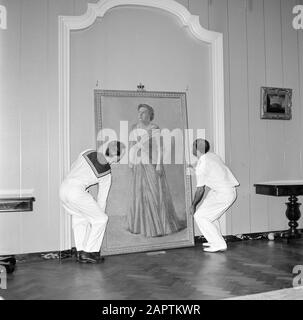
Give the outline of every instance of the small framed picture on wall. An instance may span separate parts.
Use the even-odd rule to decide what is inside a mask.
[[[292,117],[292,89],[279,88],[267,87],[261,87],[261,119],[287,120],[290,120]]]

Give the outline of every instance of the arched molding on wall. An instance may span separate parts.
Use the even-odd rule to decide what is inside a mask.
[[[188,28],[195,39],[208,43],[211,47],[212,93],[212,103],[214,151],[218,154],[225,160],[225,144],[224,121],[224,86],[223,63],[223,34],[205,29],[200,25],[199,17],[190,13],[184,6],[173,0],[101,0],[97,3],[93,4],[89,3],[86,13],[80,16],[59,16],[59,152],[60,174],[60,184],[70,169],[70,32],[73,30],[82,30],[92,25],[98,17],[102,18],[108,10],[120,6],[143,6],[161,9],[172,14],[177,17],[184,27]],[[65,250],[71,248],[71,224],[70,217],[66,215],[62,206],[60,206],[60,249]],[[225,220],[221,220],[223,233],[226,231]]]

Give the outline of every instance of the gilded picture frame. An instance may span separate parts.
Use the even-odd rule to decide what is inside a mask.
[[[152,251],[193,246],[194,242],[193,219],[189,214],[192,197],[191,182],[191,176],[186,174],[186,155],[187,149],[183,148],[184,163],[177,163],[175,158],[171,163],[162,164],[163,170],[160,177],[155,173],[153,168],[147,167],[143,164],[131,167],[129,161],[130,148],[128,146],[126,154],[120,163],[112,166],[112,184],[107,200],[106,213],[109,218],[101,250],[102,255],[110,255]],[[104,90],[95,89],[94,93],[95,113],[95,120],[97,149],[100,145],[100,132],[107,128],[118,133],[118,140],[126,140],[121,138],[121,123],[131,128],[138,120],[139,105],[146,104],[153,107],[154,113],[154,118],[152,122],[159,128],[168,130],[170,132],[177,128],[186,134],[186,129],[188,128],[186,98],[186,92],[172,92]],[[146,221],[157,221],[161,211],[161,218],[158,226]],[[147,211],[147,207],[163,209]],[[162,199],[156,202],[149,203],[150,199]],[[178,143],[174,140],[174,150],[176,150]],[[156,186],[152,186],[154,180],[158,181]],[[169,204],[163,205],[163,199]],[[134,207],[133,203],[139,204]],[[142,209],[137,209],[138,205]],[[127,132],[131,132],[130,128]]]
[[[261,119],[282,120],[292,120],[292,89],[279,88],[269,87],[261,87]]]

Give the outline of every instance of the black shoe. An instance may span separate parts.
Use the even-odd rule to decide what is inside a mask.
[[[77,251],[75,255],[76,257],[76,262],[80,262],[80,256],[83,252],[83,250],[79,251]]]
[[[94,252],[92,253],[94,257],[98,262],[99,263],[104,262],[105,258],[100,255],[100,252]]]
[[[92,264],[100,263],[104,261],[104,258],[101,258],[99,252],[97,256],[96,253],[88,252],[83,251],[79,256],[79,262],[82,263],[94,263]]]

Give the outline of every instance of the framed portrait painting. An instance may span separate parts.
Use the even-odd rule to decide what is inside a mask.
[[[194,245],[193,220],[189,213],[191,201],[191,176],[186,174],[186,152],[190,151],[185,147],[184,136],[187,126],[186,93],[179,92],[118,91],[114,90],[94,90],[97,150],[100,150],[109,140],[120,140],[127,148],[124,156],[118,164],[112,165],[112,183],[107,202],[106,213],[109,218],[107,227],[101,250],[102,254],[109,255],[149,251],[190,246]]]
[[[292,89],[277,88],[267,87],[261,87],[261,119],[291,120],[292,116]]]

